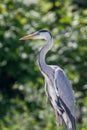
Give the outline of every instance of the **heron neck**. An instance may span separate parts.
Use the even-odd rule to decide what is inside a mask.
[[[53,41],[52,43],[52,38],[50,38],[47,40],[47,44],[40,50],[38,60],[40,69],[43,73],[48,74],[48,71],[49,73],[51,68],[46,64],[45,59],[47,53],[52,47]]]

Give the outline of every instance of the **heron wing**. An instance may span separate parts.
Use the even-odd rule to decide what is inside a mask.
[[[75,129],[75,117],[76,119],[75,114],[75,106],[74,108],[75,101],[73,93],[72,87],[66,75],[62,69],[60,68],[59,68],[55,70],[55,90],[57,95],[59,96],[60,100],[60,101],[66,112],[66,117],[67,115],[73,124],[72,125]]]

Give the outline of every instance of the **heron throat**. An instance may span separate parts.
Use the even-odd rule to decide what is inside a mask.
[[[41,72],[45,73],[43,74],[48,74],[51,70],[50,66],[48,65],[47,64],[45,60],[46,55],[51,48],[52,48],[53,40],[51,37],[49,38],[47,38],[47,43],[40,51],[38,55],[38,61]]]

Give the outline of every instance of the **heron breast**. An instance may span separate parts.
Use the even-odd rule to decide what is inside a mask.
[[[56,107],[56,102],[55,102],[57,99],[56,93],[54,88],[54,84],[53,84],[51,80],[50,82],[50,80],[46,78],[46,87],[45,85],[46,89],[45,87],[46,93],[51,103],[54,108]]]

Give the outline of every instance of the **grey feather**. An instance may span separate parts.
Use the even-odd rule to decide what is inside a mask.
[[[61,103],[64,108],[66,112],[66,117],[67,115],[72,124],[73,130],[75,130],[75,123],[76,121],[75,122],[76,118],[75,114],[76,116],[75,111],[75,99],[74,99],[72,87],[66,75],[62,69],[58,67],[59,68],[55,70],[55,81],[56,87],[55,85],[56,95],[58,92],[61,100]]]

